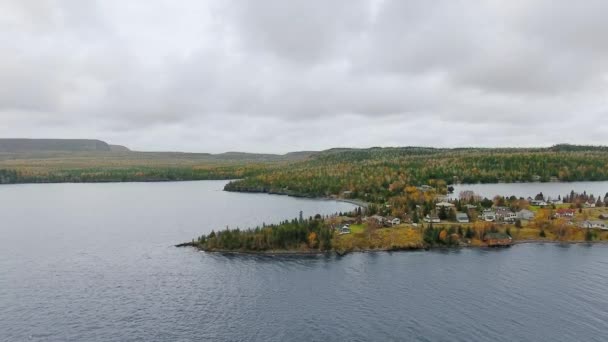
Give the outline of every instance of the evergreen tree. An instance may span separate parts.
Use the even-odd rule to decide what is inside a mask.
[[[412,222],[415,223],[419,223],[419,219],[417,210],[414,210],[412,216]]]

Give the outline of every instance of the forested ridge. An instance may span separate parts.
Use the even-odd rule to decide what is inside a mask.
[[[300,196],[320,197],[348,193],[350,197],[378,203],[402,193],[407,186],[431,185],[441,192],[445,191],[447,184],[540,181],[581,181],[608,180],[608,147],[567,145],[563,144],[547,148],[443,148],[409,147],[356,149],[337,148],[319,152],[299,152],[282,155],[235,153],[210,154],[135,152],[56,153],[0,154],[0,183],[169,181],[179,180],[241,179],[227,185],[225,190],[279,193]]]
[[[362,150],[330,150],[314,155],[307,160],[279,168],[274,168],[228,184],[226,190],[282,193],[303,196],[322,196],[339,195],[347,191],[350,197],[363,199],[374,202],[381,202],[391,197],[404,193],[407,186],[431,185],[441,192],[447,190],[446,185],[453,183],[479,183],[545,181],[591,181],[608,180],[608,150],[604,147],[585,147],[565,145],[558,145],[551,148],[541,149],[480,149],[476,148],[442,149],[408,147],[400,148],[374,148]]]

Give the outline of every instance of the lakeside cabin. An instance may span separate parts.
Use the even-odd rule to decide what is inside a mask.
[[[484,241],[487,245],[489,247],[506,247],[511,245],[512,244],[512,240],[511,236],[508,235],[503,233],[487,233],[484,237]]]

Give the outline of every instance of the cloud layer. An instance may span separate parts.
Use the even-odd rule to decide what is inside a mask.
[[[0,5],[0,127],[0,137],[98,138],[143,150],[284,152],[346,146],[355,147],[409,145],[456,146],[515,146],[548,145],[560,142],[608,144],[608,34],[608,2],[591,0],[581,4],[545,1],[443,1],[351,0],[315,1],[306,0],[214,1],[157,1],[1,0]]]

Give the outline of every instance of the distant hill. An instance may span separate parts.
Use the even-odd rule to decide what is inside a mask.
[[[129,152],[132,151],[128,148],[124,146],[120,145],[109,145],[111,151],[114,152]]]
[[[111,151],[112,147],[105,142],[99,140],[85,139],[0,139],[0,152],[7,153],[20,153],[43,152],[71,152],[94,151]],[[123,150],[129,150],[124,147],[120,146]]]

